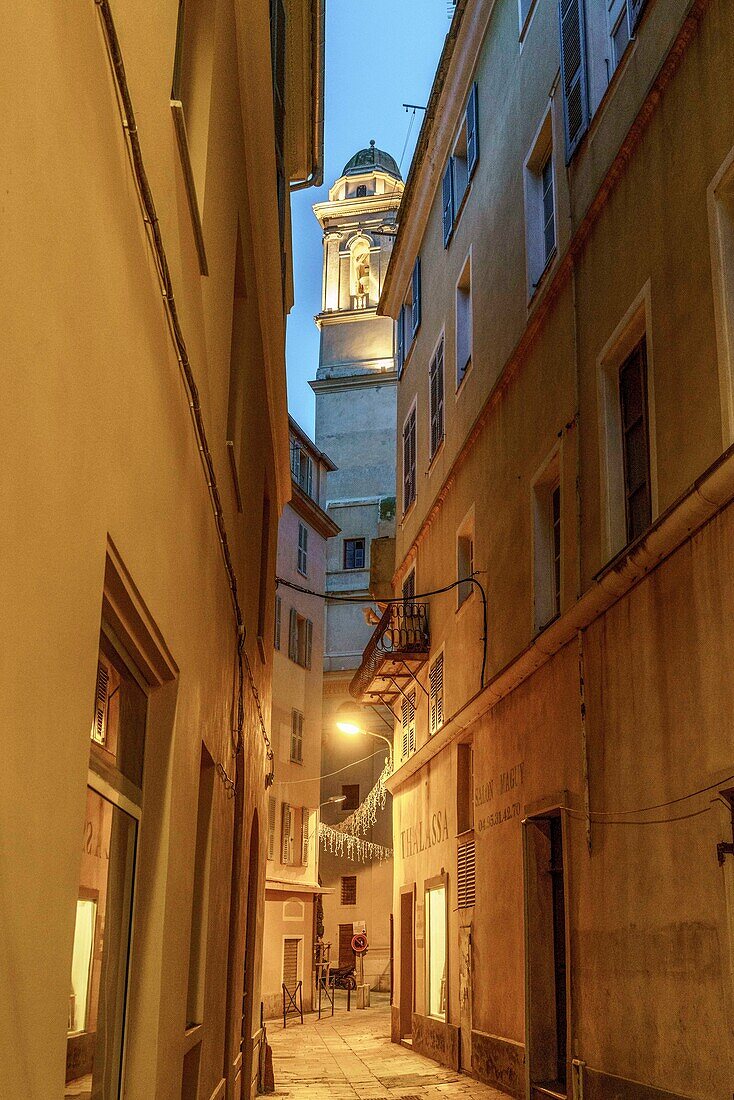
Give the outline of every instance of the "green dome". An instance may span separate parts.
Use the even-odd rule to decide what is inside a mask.
[[[372,139],[369,147],[360,150],[348,161],[343,170],[342,175],[346,176],[362,174],[375,170],[383,171],[400,180],[402,179],[398,166],[394,158],[386,152],[375,147],[375,143]]]

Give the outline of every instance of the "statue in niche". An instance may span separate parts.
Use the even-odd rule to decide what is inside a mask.
[[[368,241],[361,239],[354,243],[351,255],[351,275],[352,295],[356,298],[368,301],[370,290],[370,246]]]

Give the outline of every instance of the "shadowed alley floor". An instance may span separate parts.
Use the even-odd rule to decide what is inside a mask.
[[[466,1076],[449,1070],[403,1047],[390,1043],[390,1009],[388,996],[372,993],[372,1007],[367,1010],[346,1012],[346,1003],[338,997],[334,1017],[323,1015],[319,1023],[315,1014],[304,1017],[304,1024],[289,1018],[287,1030],[282,1029],[282,1020],[267,1021],[268,1040],[273,1050],[276,1096],[290,1097],[294,1100],[408,1100],[510,1100],[507,1096]]]

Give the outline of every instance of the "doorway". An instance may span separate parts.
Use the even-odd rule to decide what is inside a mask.
[[[400,1038],[412,1038],[412,1019],[414,1003],[414,887],[410,886],[401,890],[400,901],[400,981],[399,1000]]]
[[[527,1003],[528,1065],[532,1098],[567,1095],[567,978],[566,893],[563,822],[559,811],[526,820],[524,831],[525,862]]]

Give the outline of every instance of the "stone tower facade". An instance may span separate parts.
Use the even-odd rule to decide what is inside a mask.
[[[370,569],[375,570],[384,542],[395,534],[396,460],[396,370],[393,321],[376,313],[396,230],[396,216],[404,187],[396,161],[372,143],[352,157],[330,190],[328,200],[313,207],[323,230],[322,308],[315,321],[320,331],[320,355],[316,380],[311,383],[316,399],[316,444],[332,457],[337,469],[327,475],[326,510],[342,532],[328,543],[326,592],[338,596],[365,596],[365,603],[326,602],[322,774],[339,773],[322,781],[322,800],[342,793],[342,786],[358,787],[361,801],[378,778],[386,757],[380,742],[364,737],[350,739],[335,729],[334,714],[341,703],[351,699],[348,687],[373,628],[363,610],[370,605]],[[371,947],[366,960],[366,981],[386,989],[389,969],[389,914],[391,906],[392,863],[359,865],[322,852],[321,875],[323,885],[335,890],[324,898],[325,936],[332,944],[332,962],[336,961],[349,924],[365,922]],[[372,841],[392,847],[391,813],[388,807],[372,830]],[[342,905],[342,877],[357,875],[356,904]],[[335,825],[349,814],[348,808],[324,806],[324,820]],[[366,711],[364,727],[388,733],[379,715]]]

